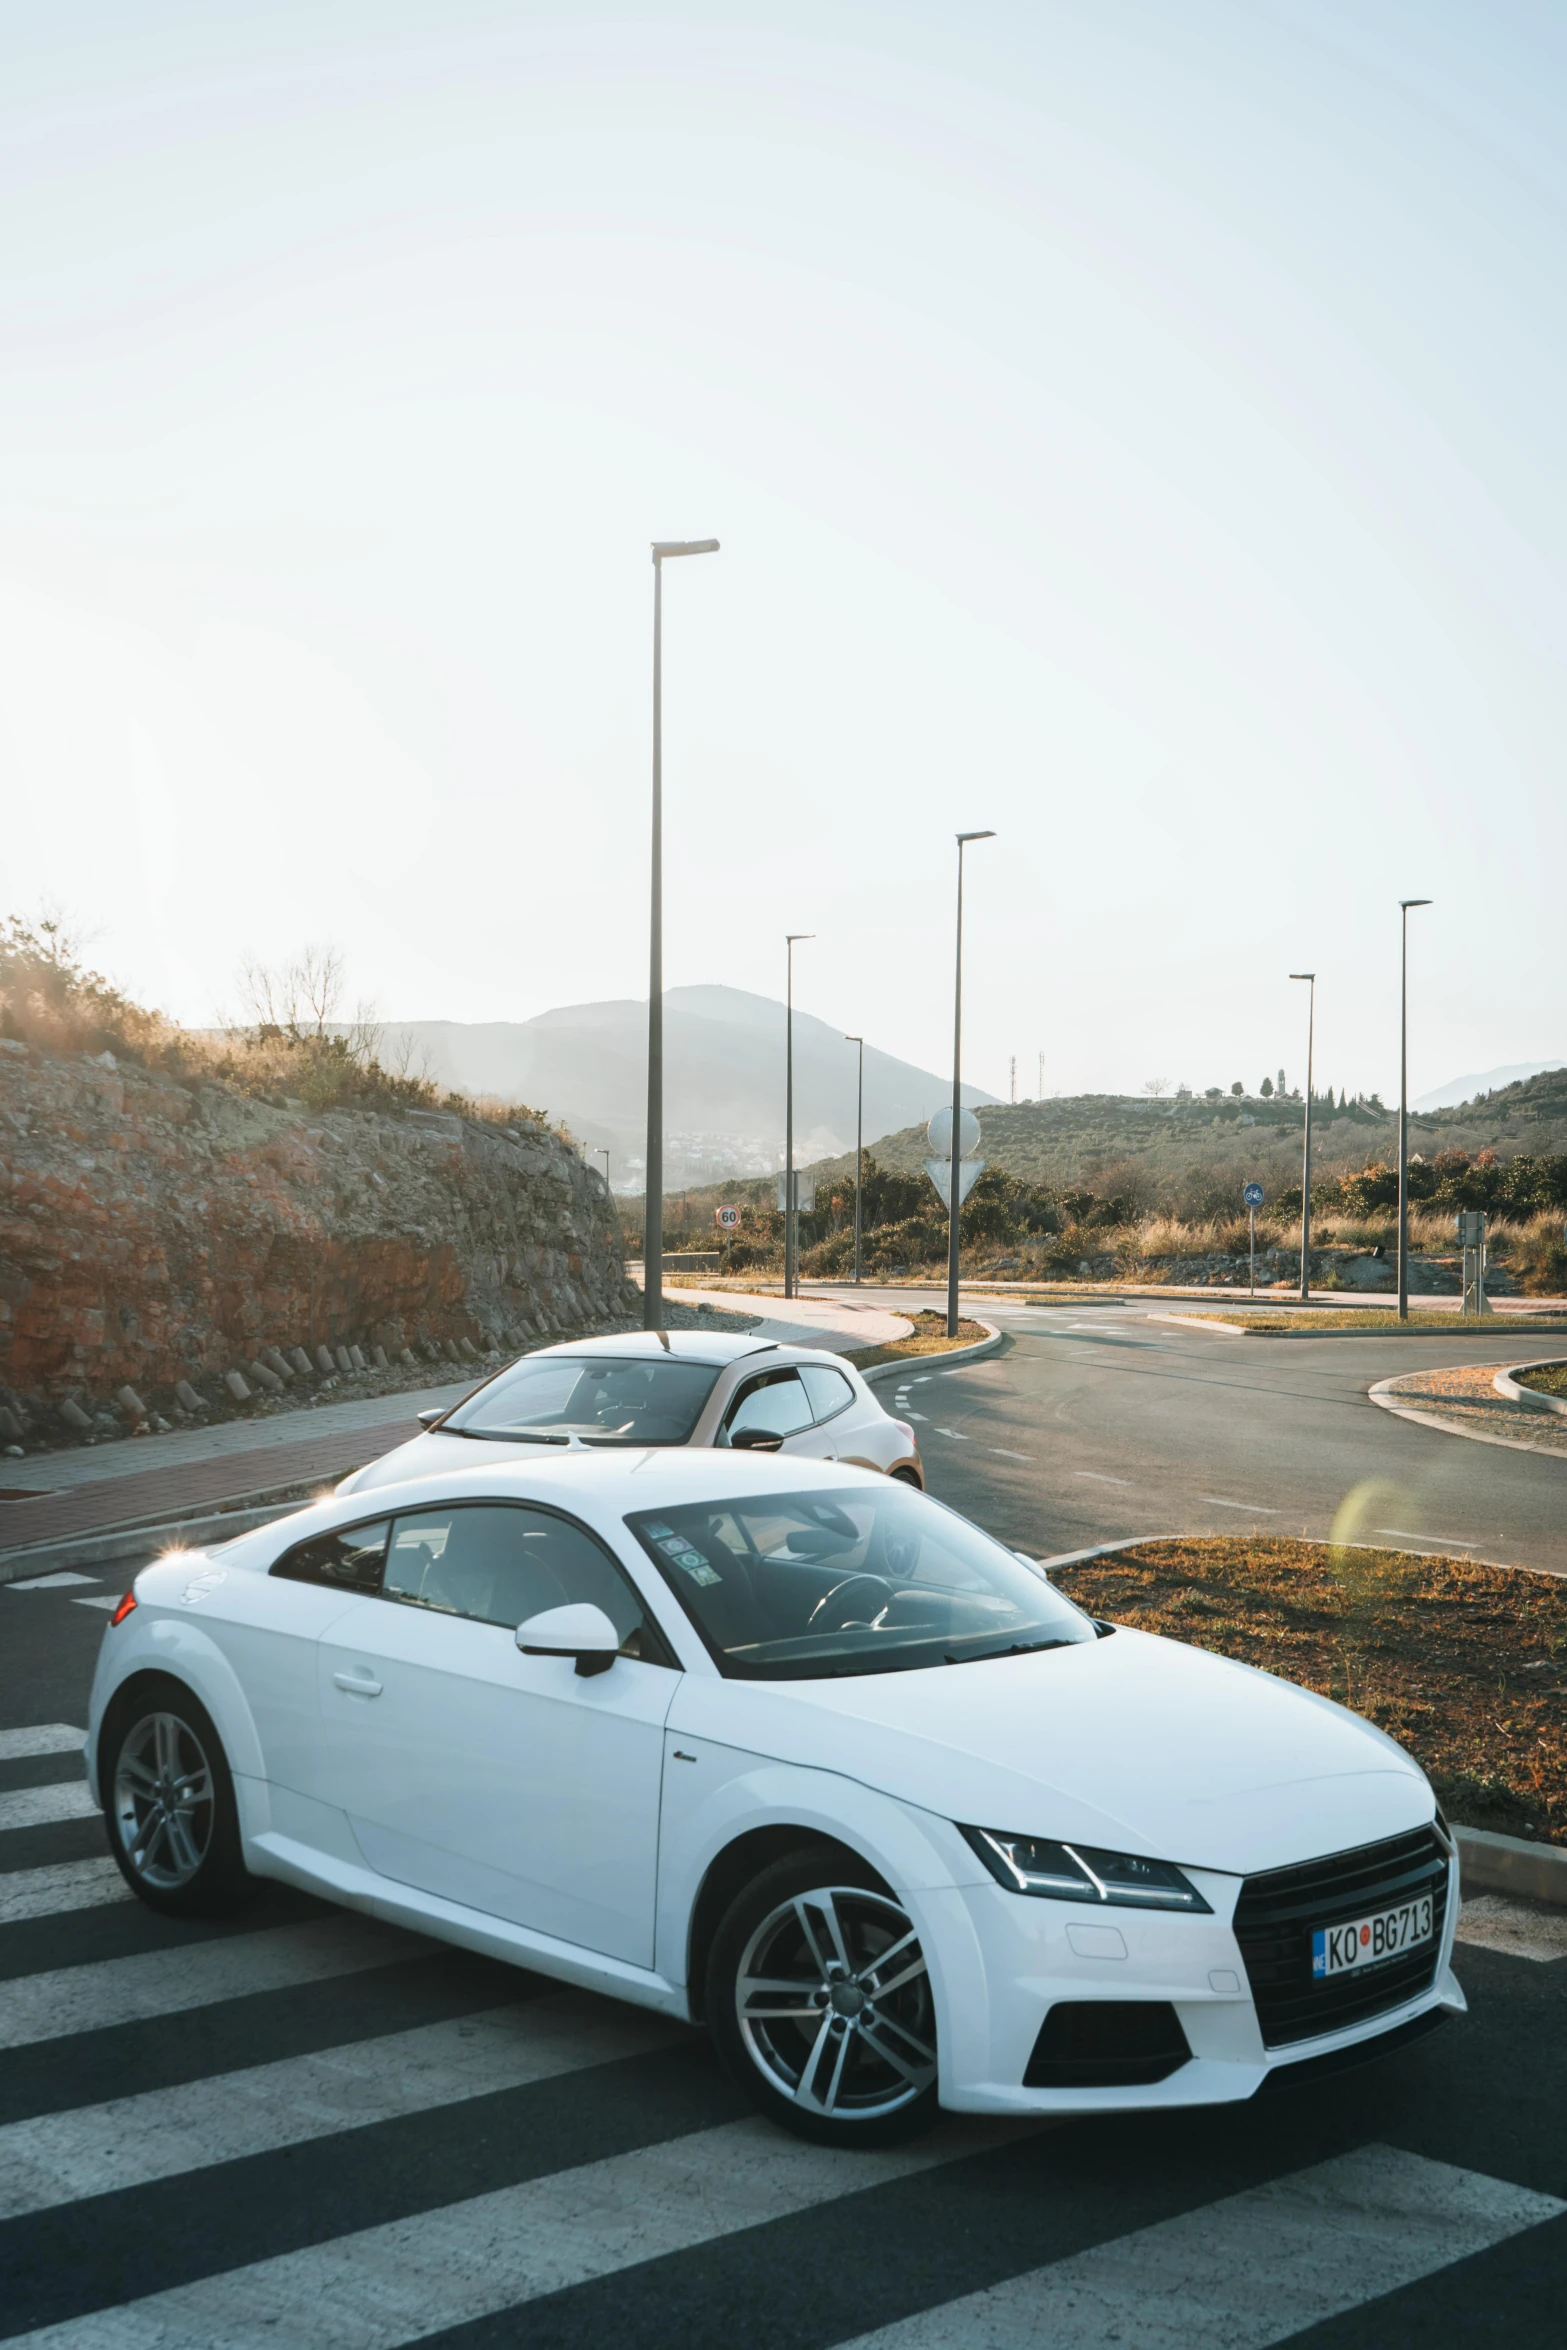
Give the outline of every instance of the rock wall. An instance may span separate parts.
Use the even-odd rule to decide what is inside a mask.
[[[212,1084],[116,1062],[112,1056],[62,1058],[0,1038],[0,1392],[12,1414],[100,1407],[127,1385],[151,1405],[183,1379],[204,1394],[270,1347],[511,1348],[639,1311],[604,1190],[573,1150],[541,1125],[501,1128],[436,1112],[395,1115],[273,1107]]]

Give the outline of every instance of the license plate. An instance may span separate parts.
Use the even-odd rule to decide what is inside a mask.
[[[1314,1979],[1325,1979],[1391,1958],[1430,1939],[1433,1933],[1433,1902],[1429,1894],[1407,1904],[1358,1920],[1314,1931],[1312,1938],[1312,1971]]]

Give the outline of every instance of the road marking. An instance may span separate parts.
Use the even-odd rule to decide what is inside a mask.
[[[68,1781],[0,1794],[0,1831],[28,1828],[96,1815],[99,1809],[84,1781]]]
[[[910,1407],[905,1406],[908,1418],[912,1421],[928,1424],[928,1416]]]
[[[10,1582],[8,1589],[18,1592],[58,1589],[78,1585],[91,1585],[99,1582],[101,1578],[70,1571],[58,1571],[41,1576]]]
[[[1223,1497],[1205,1496],[1199,1498],[1206,1504],[1251,1514],[1281,1514],[1278,1509],[1252,1503],[1231,1500]]]
[[[951,2120],[912,2147],[881,2151],[831,2150],[801,2143],[758,2117],[700,2131],[215,2275],[26,2335],[29,2350],[254,2350],[307,2341],[313,2350],[387,2350],[539,2298],[1008,2143],[1020,2134],[1019,2124]]]
[[[674,2022],[588,1993],[566,1992],[520,2006],[510,2006],[30,2120],[0,2129],[0,2219],[263,2153],[650,2052],[689,2036]]]
[[[134,1897],[113,1858],[103,1857],[0,1874],[0,1925],[46,1916],[60,1915]]]
[[[944,1437],[957,1441],[971,1441],[969,1437],[959,1432],[943,1427],[937,1427],[934,1432]]]
[[[72,1603],[89,1608],[107,1611],[119,1606],[119,1599],[113,1595],[102,1596],[78,1597]]]
[[[1452,1547],[1468,1549],[1476,1546],[1476,1541],[1433,1533],[1416,1533],[1409,1530],[1386,1527],[1379,1527],[1374,1530],[1380,1534],[1391,1535],[1404,1540],[1445,1543]]]
[[[1261,2350],[1432,2274],[1567,2211],[1559,2199],[1387,2146],[1373,2145],[1130,2234],[860,2337],[840,2350],[1036,2350],[1042,2342],[1060,2350],[1167,2350],[1191,2341],[1222,2345],[1222,2350]]]
[[[52,1723],[0,1732],[0,1761],[35,1757],[57,1753],[81,1751],[85,1744],[85,1731],[70,1725]]]
[[[988,1448],[993,1454],[1013,1460],[1027,1463],[1032,1460],[1032,1456],[998,1446],[992,1446]]]
[[[1133,1482],[1129,1479],[1092,1472],[1080,1471],[1073,1473],[1076,1477],[1090,1481],[1102,1482],[1118,1486],[1128,1486]]]
[[[338,1915],[318,1921],[34,1974],[9,1983],[0,2010],[0,2048],[27,2046],[74,2034],[182,2012],[189,2008],[368,1970],[409,1957],[429,1955],[436,1946],[427,1939],[357,1917]]]

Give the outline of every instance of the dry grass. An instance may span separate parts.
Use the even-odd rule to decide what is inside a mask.
[[[1443,1336],[1559,1332],[1567,1322],[1567,1311],[1556,1315],[1492,1314],[1481,1321],[1453,1312],[1411,1312],[1402,1323],[1395,1311],[1366,1308],[1339,1309],[1310,1309],[1285,1312],[1213,1310],[1202,1317],[1258,1333],[1273,1334],[1319,1330],[1376,1333],[1402,1329]]]
[[[982,1324],[971,1320],[960,1320],[957,1339],[947,1337],[945,1312],[925,1311],[911,1317],[914,1327],[910,1337],[863,1350],[842,1350],[845,1356],[861,1373],[880,1364],[937,1355],[981,1342],[992,1335]]]
[[[1464,1824],[1567,1841],[1567,1580],[1527,1571],[1371,1548],[1347,1548],[1282,1539],[1196,1538],[1157,1542],[1056,1572],[1062,1588],[1095,1614],[1230,1656],[1345,1703],[1393,1736],[1425,1770],[1450,1817]]]
[[[1554,1396],[1567,1397],[1567,1361],[1537,1366],[1519,1375],[1518,1384]]]

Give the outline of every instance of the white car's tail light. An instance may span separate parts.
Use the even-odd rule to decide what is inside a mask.
[[[1175,1864],[1050,1840],[963,1827],[962,1833],[999,1883],[1014,1893],[1091,1903],[1211,1914],[1209,1904]]]

